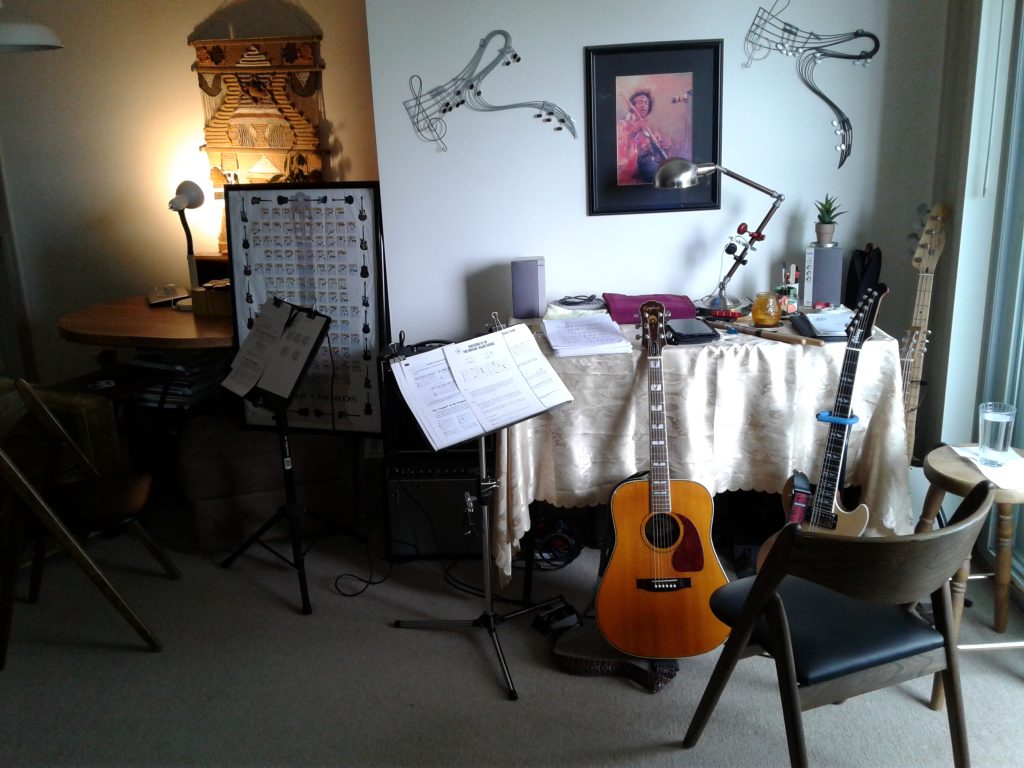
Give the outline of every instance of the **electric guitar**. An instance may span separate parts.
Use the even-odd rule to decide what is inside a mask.
[[[610,501],[615,543],[597,595],[597,623],[606,640],[620,652],[645,658],[677,658],[706,653],[722,643],[730,630],[710,612],[709,595],[728,581],[711,543],[713,504],[709,491],[697,482],[670,479],[661,350],[665,337],[665,310],[661,302],[649,301],[640,307],[643,346],[647,359],[651,467],[647,478],[628,480],[617,486]]]
[[[923,370],[923,360],[930,332],[928,325],[934,268],[942,252],[945,242],[945,227],[950,218],[950,210],[945,204],[937,203],[931,210],[919,241],[915,249],[912,264],[919,273],[917,290],[912,321],[904,335],[900,347],[900,356],[903,380],[904,409],[907,437],[907,454],[909,460],[913,461],[917,412],[919,404]]]
[[[784,505],[788,502],[787,521],[800,523],[804,528],[816,531],[851,536],[861,536],[867,525],[869,514],[868,508],[862,504],[847,512],[839,503],[840,481],[846,456],[850,428],[858,419],[851,412],[853,388],[860,352],[864,342],[871,336],[880,301],[887,291],[886,285],[880,283],[865,293],[846,329],[847,344],[841,369],[838,388],[833,409],[817,414],[818,420],[828,424],[828,433],[817,486],[812,496],[807,476],[798,471],[786,482],[782,495]]]

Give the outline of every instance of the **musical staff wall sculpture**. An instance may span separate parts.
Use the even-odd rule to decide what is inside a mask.
[[[826,58],[842,59],[866,66],[878,51],[880,46],[878,36],[862,30],[846,33],[823,35],[805,31],[780,19],[779,15],[789,4],[788,0],[776,13],[777,1],[770,11],[760,7],[745,37],[744,49],[748,57],[744,66],[749,67],[752,61],[763,59],[773,52],[797,58],[797,73],[804,85],[829,106],[836,118],[831,122],[840,141],[834,148],[840,153],[839,168],[843,165],[852,152],[853,132],[851,121],[838,105],[824,94],[814,81],[814,71],[817,63]],[[842,52],[838,47],[856,40],[870,40],[872,49],[853,53]]]
[[[404,106],[416,132],[423,140],[435,142],[442,152],[448,148],[443,139],[447,131],[446,116],[460,107],[465,106],[472,110],[485,112],[524,108],[535,110],[534,117],[546,123],[552,123],[555,131],[567,130],[575,138],[577,134],[575,125],[571,117],[557,105],[546,101],[527,101],[504,105],[491,105],[482,96],[481,83],[498,65],[507,66],[520,62],[521,58],[512,47],[509,33],[503,30],[494,30],[481,40],[475,54],[460,72],[445,83],[423,93],[420,75],[411,76],[409,82],[412,97],[403,102]],[[493,40],[498,37],[502,38],[501,46],[492,60],[485,67],[479,68],[484,55]]]

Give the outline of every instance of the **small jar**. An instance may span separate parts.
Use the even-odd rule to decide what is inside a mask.
[[[752,318],[754,325],[761,327],[774,327],[779,325],[781,321],[781,306],[778,295],[773,292],[761,292],[756,294],[751,311]]]

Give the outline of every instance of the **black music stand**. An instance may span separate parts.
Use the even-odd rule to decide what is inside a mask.
[[[495,329],[484,337],[478,337],[457,346],[456,356],[464,355],[464,362],[478,354],[480,370],[502,370],[509,367],[531,366],[533,377],[523,378],[538,396],[538,407],[527,413],[519,411],[501,423],[498,429],[504,428],[570,401],[572,397],[536,347],[536,343],[526,326],[516,326],[505,329],[494,314]],[[489,634],[499,661],[510,699],[518,698],[497,632],[498,627],[502,622],[564,600],[561,596],[502,615],[494,611],[491,574],[490,533],[490,510],[487,500],[498,484],[488,474],[485,437],[492,432],[478,423],[473,431],[478,441],[479,478],[476,498],[467,495],[467,508],[471,511],[475,503],[480,515],[481,548],[483,575],[483,612],[475,618],[462,620],[396,620],[392,626],[400,628],[441,629],[484,628]],[[458,397],[435,410],[421,402],[421,394],[428,400],[438,392],[450,391],[450,387],[458,388],[466,408],[476,398],[494,398],[494,392],[488,387],[483,388],[486,394],[471,392],[460,386],[454,376],[445,381],[446,366],[436,366],[444,352],[442,348],[436,348],[420,353],[429,358],[423,370],[429,371],[423,384],[415,383],[415,372],[410,379],[400,366],[410,365],[400,349],[392,356],[390,369],[402,394],[425,434],[436,449],[446,444],[438,439],[438,415],[459,410]],[[500,341],[508,342],[509,357],[501,358]],[[540,397],[536,387],[551,388],[546,399]],[[522,349],[534,344],[535,358]],[[522,357],[518,358],[510,352],[513,344],[518,348]],[[504,335],[505,340],[489,340],[486,336]],[[498,359],[490,358],[488,348],[498,355]],[[414,395],[411,399],[406,393],[406,387]],[[562,391],[561,396],[555,392],[559,386]]]
[[[257,407],[273,411],[277,430],[285,489],[285,502],[278,511],[221,562],[221,567],[227,568],[253,544],[258,544],[297,571],[301,598],[301,612],[306,615],[312,613],[306,576],[302,543],[301,517],[306,508],[297,501],[294,477],[294,468],[289,443],[287,414],[294,392],[326,336],[330,320],[326,315],[274,298],[273,311],[288,311],[288,317],[279,340],[279,346],[262,358],[263,366],[257,378],[257,383],[245,392],[243,397]],[[288,523],[292,555],[290,559],[262,541],[263,535],[283,520]],[[261,387],[260,382],[272,363],[289,357],[303,361],[300,367],[294,367],[290,374],[274,382],[273,390]],[[236,357],[233,368],[246,354],[251,339],[254,348],[258,347],[257,334],[249,334]],[[288,333],[297,320],[309,325],[302,332]],[[258,324],[268,312],[269,302],[255,320]],[[237,393],[243,390],[228,386]]]
[[[483,582],[483,611],[476,619],[456,620],[396,620],[392,626],[400,628],[439,629],[485,628],[493,644],[505,680],[510,700],[517,700],[518,696],[498,637],[497,628],[503,622],[540,609],[563,600],[562,596],[555,597],[541,603],[525,607],[507,614],[499,614],[494,611],[491,575],[489,506],[485,501],[499,484],[491,479],[487,473],[485,435],[478,437],[479,471],[478,492],[475,498],[467,495],[467,509],[476,503],[480,517]]]

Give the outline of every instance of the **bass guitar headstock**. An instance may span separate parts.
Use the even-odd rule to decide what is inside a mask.
[[[648,301],[641,305],[639,312],[639,322],[638,326],[641,330],[641,345],[648,357],[659,357],[665,341],[665,323],[668,315],[662,303],[657,301]]]
[[[887,286],[883,283],[879,283],[867,290],[862,297],[855,310],[854,314],[846,328],[847,346],[851,348],[860,348],[867,339],[871,336],[881,300],[888,292]]]
[[[915,250],[912,262],[915,269],[922,273],[932,273],[944,248],[946,234],[945,230],[951,215],[950,209],[944,203],[937,203],[932,207]]]

